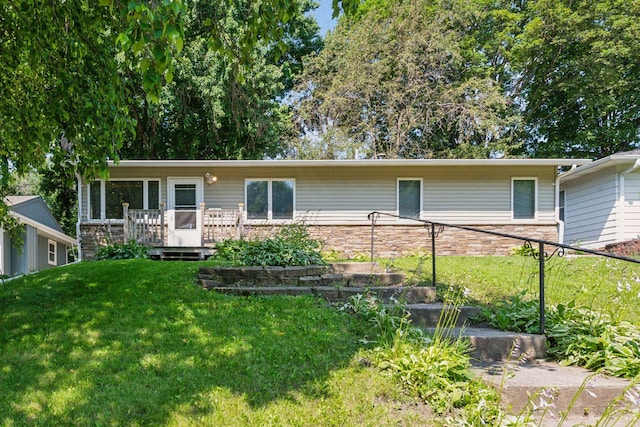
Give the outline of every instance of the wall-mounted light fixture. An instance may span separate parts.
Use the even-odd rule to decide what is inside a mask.
[[[211,174],[208,171],[205,175],[206,180],[207,184],[212,184],[216,182],[217,181],[217,177],[216,176]]]

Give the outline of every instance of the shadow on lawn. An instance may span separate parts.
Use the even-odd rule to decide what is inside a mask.
[[[218,409],[222,399],[230,398],[250,408],[258,408],[280,399],[289,399],[295,393],[322,397],[325,382],[332,370],[345,366],[358,349],[355,320],[308,298],[238,298],[221,296],[201,289],[190,283],[195,266],[137,261],[112,263],[85,263],[55,272],[50,271],[13,282],[11,287],[0,292],[0,424],[84,425],[163,424],[178,410],[186,418]]]

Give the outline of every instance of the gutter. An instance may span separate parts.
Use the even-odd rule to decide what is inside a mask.
[[[574,163],[569,171],[563,174],[556,175],[555,184],[555,203],[554,220],[558,227],[558,242],[564,244],[565,225],[564,221],[560,219],[559,211],[560,193],[560,179],[563,178],[577,170],[578,165]],[[566,199],[565,201],[565,217],[566,215]]]
[[[625,221],[625,176],[632,172],[640,166],[640,159],[636,159],[635,163],[632,166],[620,173],[619,180],[618,209],[618,213],[616,223],[616,242],[624,241]]]

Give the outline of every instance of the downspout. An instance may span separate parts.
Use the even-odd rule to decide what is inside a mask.
[[[80,175],[76,171],[77,187],[78,207],[76,227],[76,239],[78,254],[78,261],[82,260],[81,236],[80,231],[80,225],[82,218],[82,181]]]
[[[616,224],[616,241],[620,242],[625,240],[624,234],[625,230],[625,176],[632,172],[640,166],[640,159],[636,159],[635,163],[630,167],[624,171],[620,173],[619,182],[618,208]]]
[[[562,175],[558,175],[555,180],[555,203],[554,220],[558,227],[558,242],[564,245],[564,241],[565,223],[560,218],[559,212],[559,208],[560,196],[559,198],[560,190],[560,178],[563,178],[572,173],[577,169],[577,164],[573,164],[570,170]],[[565,201],[565,217],[566,215],[566,199]]]

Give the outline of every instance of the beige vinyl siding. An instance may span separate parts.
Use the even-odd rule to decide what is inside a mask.
[[[203,177],[207,171],[218,178],[214,184],[204,184],[204,200],[207,207],[234,208],[244,201],[245,179],[276,178],[295,179],[296,216],[312,224],[368,224],[367,214],[375,210],[395,214],[397,210],[397,179],[407,177],[423,180],[423,219],[460,224],[477,224],[554,223],[554,188],[555,166],[501,166],[497,160],[495,166],[397,166],[293,167],[284,165],[280,167],[234,167],[230,165],[213,168],[199,167],[111,167],[111,178],[161,178],[161,201],[167,202],[167,177]],[[538,179],[538,214],[536,220],[517,221],[512,219],[511,208],[511,177],[530,177]],[[83,215],[87,210],[87,189],[86,184],[83,188]],[[378,223],[397,223],[396,218],[381,218]]]
[[[617,175],[612,167],[604,171],[596,173],[587,180],[577,180],[568,182],[565,186],[565,198],[566,202],[565,213],[565,243],[577,245],[587,248],[598,248],[615,241],[616,237],[615,210],[617,199]]]

